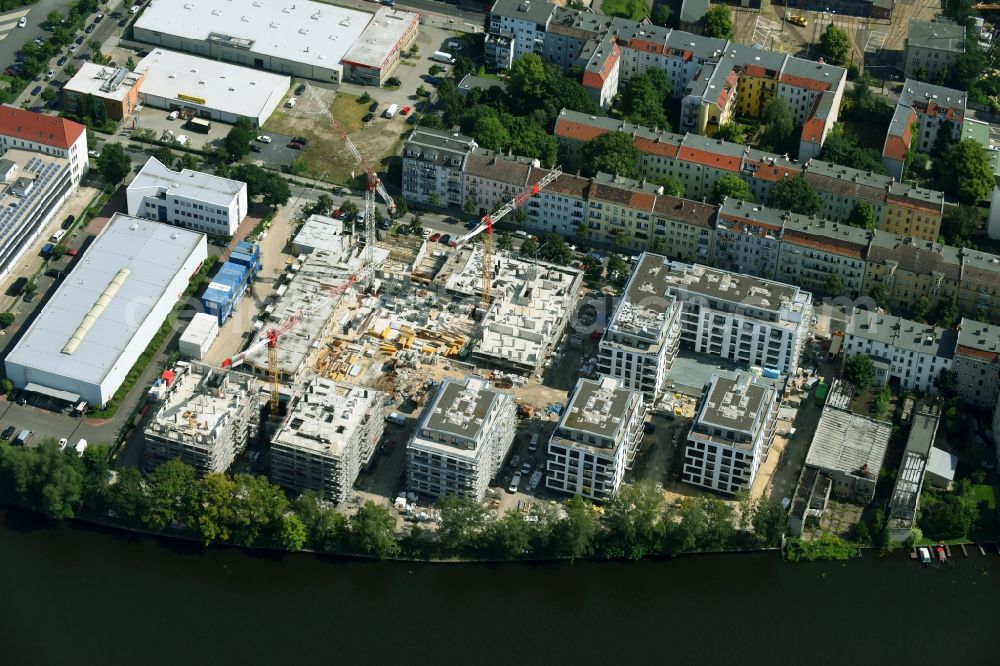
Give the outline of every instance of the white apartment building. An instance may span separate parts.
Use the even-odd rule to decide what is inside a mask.
[[[716,375],[709,381],[697,406],[694,421],[687,438],[682,475],[683,482],[728,494],[750,489],[760,464],[766,460],[774,436],[780,396],[775,388],[748,374],[740,374],[734,379]]]
[[[14,148],[64,158],[69,162],[73,186],[77,186],[89,167],[88,149],[85,126],[60,117],[47,115],[4,105],[0,107],[0,154]]]
[[[470,377],[462,381],[445,379],[424,409],[416,430],[407,446],[407,468],[408,490],[428,496],[457,495],[481,501],[484,497],[490,481],[499,471],[514,439],[516,426],[516,405],[512,395],[497,390],[481,378]]]
[[[247,187],[246,183],[186,169],[179,172],[172,170],[151,156],[127,189],[127,207],[130,215],[183,227],[208,234],[232,236],[248,211]]]
[[[645,410],[641,392],[624,388],[615,378],[605,378],[599,381],[579,379],[548,445],[546,486],[551,489],[597,501],[610,499],[619,490],[626,468],[630,470],[642,438]]]
[[[674,296],[670,293],[671,285],[669,278],[672,265],[666,257],[650,253],[642,253],[600,342],[598,354],[598,371],[602,376],[618,379],[624,388],[642,392],[646,401],[651,402],[658,396],[676,355],[680,331],[680,309]]]
[[[250,375],[214,368],[204,365],[181,362],[171,373],[173,378],[162,383],[165,388],[153,394],[163,400],[144,431],[146,464],[154,467],[175,458],[192,466],[199,475],[226,472],[236,459],[257,436],[260,428],[260,389],[255,378]]]
[[[955,61],[965,53],[966,41],[966,26],[939,18],[932,21],[910,21],[905,47],[905,72],[907,76],[928,80],[935,79],[944,70],[949,70]]]
[[[443,130],[419,128],[412,131],[404,144],[402,172],[402,194],[407,201],[429,205],[446,207],[450,205],[461,207],[463,200],[462,180],[467,156],[478,147],[476,142],[470,137]]]
[[[872,358],[875,370],[874,384],[880,386],[893,379],[898,381],[901,389],[932,394],[937,392],[935,381],[943,370],[950,370],[958,338],[957,332],[952,329],[946,329],[871,311],[855,309],[851,316],[844,334],[843,348],[845,360],[859,353]]]
[[[337,382],[314,374],[303,382],[302,389],[293,398],[284,421],[272,438],[270,453],[270,479],[279,485],[295,493],[311,490],[317,491],[326,501],[340,503],[346,499],[360,471],[371,463],[385,427],[384,402],[385,394],[375,390]]]
[[[974,405],[990,408],[997,404],[1000,393],[1000,326],[962,318],[959,327],[957,346],[953,362],[960,397]]]
[[[510,62],[516,60],[526,53],[540,52],[546,30],[556,6],[545,0],[497,0],[490,11],[489,34],[500,35],[509,38]],[[493,60],[499,62],[503,59],[494,56]],[[487,47],[487,57],[491,50]]]
[[[675,296],[682,309],[680,318],[681,342],[695,351],[725,358],[749,366],[775,369],[783,375],[795,372],[803,346],[811,334],[812,296],[795,286],[698,265],[671,263],[665,277],[669,285],[669,293]]]

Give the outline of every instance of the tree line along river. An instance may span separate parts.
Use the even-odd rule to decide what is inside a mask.
[[[775,554],[705,555],[628,563],[593,561],[535,564],[421,564],[340,559],[303,554],[278,554],[140,536],[79,523],[55,523],[25,511],[0,509],[0,569],[3,573],[0,662],[11,666],[57,664],[294,664],[317,663],[368,664],[611,664],[638,663],[725,664],[898,664],[936,659],[962,666],[1000,663],[1000,554],[958,556],[949,564],[923,568],[900,551],[883,558],[870,553],[849,562],[785,563]]]

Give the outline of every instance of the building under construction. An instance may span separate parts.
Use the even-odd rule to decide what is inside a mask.
[[[297,391],[290,404],[286,418],[272,438],[270,457],[270,477],[272,481],[296,493],[311,489],[320,493],[325,500],[338,503],[345,500],[360,471],[370,464],[385,426],[384,409],[385,394],[373,389],[335,382],[327,378],[314,375],[303,381],[301,391]]]
[[[177,457],[194,468],[199,475],[225,472],[237,457],[258,435],[260,424],[259,385],[253,377],[242,373],[182,362],[155,385],[150,395],[161,400],[159,407],[144,431],[147,467],[153,467]]]

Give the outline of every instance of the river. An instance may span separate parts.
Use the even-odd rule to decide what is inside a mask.
[[[575,664],[897,664],[934,661],[957,666],[1000,664],[1000,555],[957,557],[951,565],[923,568],[899,552],[883,559],[872,555],[844,563],[789,564],[770,554],[692,557],[635,563],[579,562],[572,564],[428,565],[341,560],[304,554],[271,555],[142,537],[82,525],[52,523],[20,511],[0,510],[0,600],[0,665],[46,665],[309,664]]]

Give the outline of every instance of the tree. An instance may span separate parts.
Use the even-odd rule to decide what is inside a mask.
[[[134,60],[131,56],[129,56],[126,61],[125,65],[126,69],[131,70],[129,71],[134,71],[136,64]]]
[[[714,204],[721,204],[725,198],[753,202],[753,194],[748,183],[738,176],[734,174],[726,174],[717,180],[712,188],[710,199]]]
[[[158,146],[149,152],[150,156],[153,157],[163,164],[169,167],[174,161],[174,153],[166,146]]]
[[[359,214],[359,208],[351,199],[346,199],[340,204],[340,209],[343,215],[348,219],[352,219]]]
[[[13,312],[7,312],[0,313],[0,328],[6,328],[10,326],[16,321],[16,316]]]
[[[744,142],[747,126],[734,122],[727,122],[719,127],[714,136],[715,138],[733,143],[741,144]]]
[[[664,188],[662,193],[667,196],[682,197],[685,195],[685,188],[683,182],[678,178],[671,176],[659,176],[651,179],[651,182]]]
[[[125,152],[121,144],[115,143],[106,143],[96,162],[98,171],[106,182],[113,186],[117,186],[131,172],[131,161]]]
[[[307,541],[307,534],[305,526],[299,518],[293,514],[282,515],[276,539],[276,545],[290,551],[297,551],[302,549],[305,545]]]
[[[870,530],[865,522],[859,520],[858,522],[853,524],[849,529],[848,538],[852,541],[861,545],[865,545],[871,542]]]
[[[977,516],[976,507],[969,498],[960,495],[957,491],[945,494],[935,501],[927,501],[935,497],[925,492],[922,496],[921,509],[919,523],[920,529],[928,536],[934,539],[955,539],[965,537],[973,525]]]
[[[237,486],[233,479],[224,474],[208,474],[194,485],[194,496],[190,506],[190,527],[196,529],[207,545],[214,541],[229,541],[233,530],[238,527],[237,498]]]
[[[51,103],[58,99],[58,94],[54,87],[49,86],[45,88],[42,92],[40,96],[43,101],[47,103]]]
[[[530,534],[528,526],[519,510],[510,508],[501,518],[491,521],[487,526],[485,535],[488,551],[495,557],[503,559],[511,559],[521,556],[530,548]]]
[[[0,394],[6,395],[10,393],[14,389],[14,385],[12,381],[7,378],[0,380]]]
[[[874,379],[874,365],[870,356],[859,354],[855,354],[846,360],[844,370],[844,378],[853,384],[858,392],[865,392],[871,385]]]
[[[822,202],[802,175],[797,175],[791,178],[784,179],[774,184],[768,194],[766,202],[768,206],[805,215],[811,215],[819,212]]]
[[[519,250],[520,255],[527,258],[532,258],[537,254],[539,247],[537,242],[530,238],[524,240],[521,244]]]
[[[669,27],[668,24],[672,15],[672,11],[668,4],[664,2],[660,2],[654,6],[650,19],[653,24],[662,27]]]
[[[852,42],[847,32],[831,23],[827,27],[821,35],[820,43],[822,51],[830,62],[837,65],[843,65],[848,61],[852,48]]]
[[[241,117],[235,123],[226,136],[223,142],[223,149],[228,159],[234,162],[240,160],[244,156],[249,153],[251,143],[254,139],[254,130],[249,121],[245,118]]]
[[[472,59],[466,56],[459,56],[456,60],[452,67],[452,78],[456,81],[461,81],[466,75],[471,74],[476,71],[476,66]]]
[[[913,301],[911,313],[914,319],[922,322],[926,321],[927,316],[931,309],[932,305],[931,301],[925,294],[921,294]]]
[[[615,246],[619,248],[624,248],[628,246],[629,239],[628,236],[624,230],[618,229],[620,230],[615,231],[612,238],[612,241]]]
[[[202,164],[192,153],[182,152],[175,161],[175,168],[178,170],[188,169],[189,170],[198,170]]]
[[[888,311],[889,303],[889,295],[884,285],[879,283],[872,286],[869,295],[876,305],[884,310]]]
[[[569,557],[573,559],[588,555],[592,552],[593,544],[597,528],[596,519],[590,503],[578,496],[574,496],[565,502],[565,516],[552,526],[551,540],[555,554]]]
[[[837,164],[865,171],[881,174],[885,174],[885,169],[882,163],[880,151],[867,147],[861,146],[856,136],[845,132],[841,124],[837,124],[827,137],[821,152],[821,159]]]
[[[753,532],[761,543],[766,546],[780,546],[782,536],[785,532],[787,521],[787,515],[780,503],[760,497],[753,506],[752,523]]]
[[[946,194],[956,197],[964,204],[977,205],[993,190],[995,183],[993,174],[985,149],[972,139],[965,139],[949,146],[941,157],[934,162],[937,180]]]
[[[959,246],[963,245],[969,240],[980,234],[982,229],[984,216],[979,208],[973,205],[961,205],[959,206],[948,206],[942,219],[941,232],[947,244]]]
[[[588,177],[595,175],[598,171],[633,178],[638,175],[639,153],[630,135],[620,132],[608,132],[585,143],[582,148],[582,174]]]
[[[163,529],[175,523],[185,522],[194,499],[193,493],[195,477],[193,468],[175,458],[160,465],[149,475],[148,504],[143,515],[146,526],[158,530]]]
[[[440,544],[445,549],[461,553],[475,550],[479,545],[486,522],[486,513],[483,505],[471,498],[451,495],[446,495],[438,498],[436,506],[440,514],[441,522],[437,532]]]
[[[621,106],[624,117],[629,121],[646,126],[660,128],[669,131],[670,127],[665,111],[665,107],[670,91],[670,84],[662,70],[650,69],[645,73],[631,78],[625,86],[621,94]]]
[[[949,328],[955,325],[958,320],[959,313],[956,301],[953,297],[949,299],[939,301],[934,319],[937,325],[942,327]]]
[[[855,203],[849,216],[846,221],[848,225],[874,231],[876,223],[875,212],[871,205],[865,201],[860,200]]]
[[[369,500],[364,504],[350,520],[350,542],[353,549],[360,554],[373,556],[382,559],[396,556],[399,551],[399,546],[394,537],[395,533],[395,518],[386,507],[380,506]]]
[[[939,158],[944,155],[949,147],[957,141],[956,137],[960,135],[960,129],[954,121],[950,120],[946,120],[938,127],[936,136],[931,148],[930,154],[934,159]]]
[[[830,298],[834,298],[843,294],[843,286],[839,275],[834,274],[827,277],[823,284],[822,290],[825,295]]]
[[[115,483],[106,487],[105,492],[105,499],[108,510],[113,517],[126,523],[139,524],[144,521],[148,508],[148,499],[146,495],[145,482],[140,471],[133,467],[125,467],[118,471]]]
[[[305,526],[307,537],[305,545],[313,549],[329,552],[341,552],[347,547],[349,533],[348,518],[342,513],[338,512],[328,505],[323,503],[320,497],[315,491],[310,490],[303,493],[293,504],[293,509]]]
[[[520,108],[524,110],[535,108],[533,105],[545,92],[547,75],[544,64],[540,56],[532,53],[526,53],[515,60],[509,71],[509,82],[507,88],[513,106],[512,109]]]
[[[631,485],[623,485],[618,492],[606,506],[603,521],[605,528],[603,535],[604,552],[607,557],[624,557],[630,559],[640,559],[646,555],[656,551],[660,537],[658,531],[658,525],[664,506],[664,495],[649,481],[640,481]]]
[[[315,212],[322,215],[328,215],[333,210],[334,202],[333,197],[326,193],[323,193],[319,195],[315,204]]]
[[[502,232],[497,238],[496,245],[498,250],[505,251],[512,251],[514,246],[513,236],[510,232]]]
[[[768,145],[777,150],[786,145],[794,132],[794,122],[790,107],[786,101],[777,95],[769,99],[765,104],[762,116],[762,120],[767,126],[762,138],[763,143]]]
[[[478,144],[487,149],[500,151],[504,151],[511,142],[511,138],[499,116],[495,113],[483,114],[477,118],[471,134]]]
[[[730,10],[728,6],[724,5],[716,5],[709,8],[702,18],[703,27],[703,34],[709,37],[713,37],[721,39],[731,39],[733,36],[733,24]]]
[[[549,262],[562,265],[568,265],[574,258],[573,252],[569,248],[563,237],[559,234],[551,232],[546,235],[540,249],[540,253],[543,259]]]

